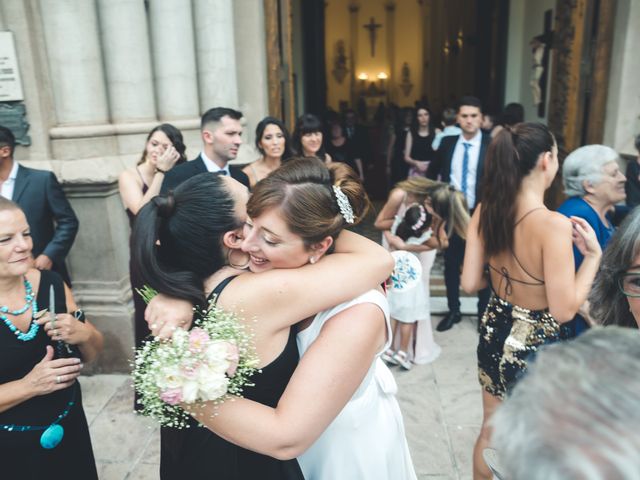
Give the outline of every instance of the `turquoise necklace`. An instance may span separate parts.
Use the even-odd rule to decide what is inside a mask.
[[[18,425],[10,424],[0,425],[0,429],[6,431],[11,432],[44,431],[40,438],[40,444],[45,449],[53,449],[60,443],[64,435],[64,429],[59,423],[66,417],[67,417],[75,403],[76,387],[74,384],[71,398],[63,412],[57,416],[55,420],[48,425],[40,426]]]
[[[26,302],[25,306],[17,310],[11,310],[5,305],[0,306],[0,317],[8,328],[15,334],[19,341],[30,341],[35,337],[39,329],[39,325],[34,320],[35,314],[37,311],[37,304],[35,295],[33,293],[33,289],[31,284],[25,276],[24,283],[26,293],[25,298]],[[29,308],[31,306],[32,314],[32,319],[30,325],[29,330],[25,333],[18,329],[9,319],[6,314],[14,316],[20,315],[26,312]]]

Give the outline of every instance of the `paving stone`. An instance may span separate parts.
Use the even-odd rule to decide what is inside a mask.
[[[102,413],[96,418],[91,427],[91,434],[96,460],[102,462],[122,462],[126,459],[130,466],[134,465],[142,455],[151,435],[157,435],[157,431],[152,421],[130,414],[114,414]]]
[[[456,426],[458,427],[449,428],[449,432],[457,473],[462,477],[472,476],[472,464],[473,446],[480,431],[480,426]]]
[[[131,464],[126,462],[119,462],[111,463],[97,462],[97,466],[98,478],[101,480],[122,480],[126,478],[131,467]]]
[[[443,412],[445,422],[450,426],[479,426],[482,422],[482,417],[481,390],[478,383],[447,383],[439,385],[439,391]]]
[[[159,464],[151,464],[139,463],[129,474],[126,478],[128,480],[157,480],[159,477]]]
[[[94,376],[81,376],[79,380],[82,388],[82,399],[85,412],[90,425],[93,420],[103,409],[122,385],[129,379],[128,375],[96,375]]]

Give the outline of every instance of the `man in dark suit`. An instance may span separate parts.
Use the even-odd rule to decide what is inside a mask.
[[[8,128],[0,126],[0,179],[2,196],[15,202],[22,208],[29,224],[33,244],[34,266],[41,270],[53,270],[59,273],[69,285],[70,279],[65,264],[65,259],[72,245],[78,230],[78,220],[54,174],[49,171],[33,169],[19,165],[14,161],[15,137]]]
[[[471,96],[461,98],[457,113],[457,121],[462,131],[461,135],[443,137],[435,158],[430,164],[427,171],[427,177],[435,179],[439,176],[443,182],[449,183],[464,194],[471,212],[480,201],[481,185],[486,150],[491,140],[490,136],[481,132],[482,109],[480,100]],[[449,247],[444,251],[445,269],[445,280],[449,312],[437,326],[437,331],[445,331],[461,320],[459,291],[461,267],[464,259],[465,243],[463,239],[454,233],[449,240]],[[481,318],[489,300],[489,288],[478,292],[478,317]]]
[[[176,166],[167,172],[161,171],[165,176],[161,189],[161,194],[172,190],[182,182],[195,175],[206,172],[212,172],[230,176],[249,188],[249,181],[247,176],[240,168],[228,165],[229,161],[236,158],[242,141],[242,126],[240,122],[243,113],[232,109],[221,107],[215,107],[204,113],[201,120],[201,132],[203,143],[203,149],[199,156],[195,159]]]

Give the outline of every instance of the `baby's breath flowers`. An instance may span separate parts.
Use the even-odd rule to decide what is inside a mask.
[[[193,413],[201,402],[211,402],[218,404],[235,396],[241,396],[243,387],[251,385],[248,380],[257,370],[258,361],[251,337],[236,315],[217,307],[212,300],[206,309],[196,313],[196,319],[191,330],[176,329],[169,340],[150,339],[136,351],[133,374],[134,386],[140,397],[141,413],[154,419],[164,426],[187,429],[190,416],[182,407],[186,408]],[[156,293],[146,286],[140,293],[147,303]]]

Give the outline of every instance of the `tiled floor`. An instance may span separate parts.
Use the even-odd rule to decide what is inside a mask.
[[[435,338],[442,348],[442,355],[432,364],[415,367],[409,372],[393,369],[399,388],[398,398],[403,412],[410,448],[419,480],[466,480],[471,478],[471,452],[481,421],[480,389],[477,382],[475,364],[476,330],[469,316],[462,321],[446,333],[434,332]],[[100,478],[104,480],[142,480],[158,478],[159,446],[158,430],[150,420],[132,414],[133,396],[128,377],[124,375],[97,375],[81,379],[85,409],[89,422]],[[439,318],[433,318],[435,327]]]

